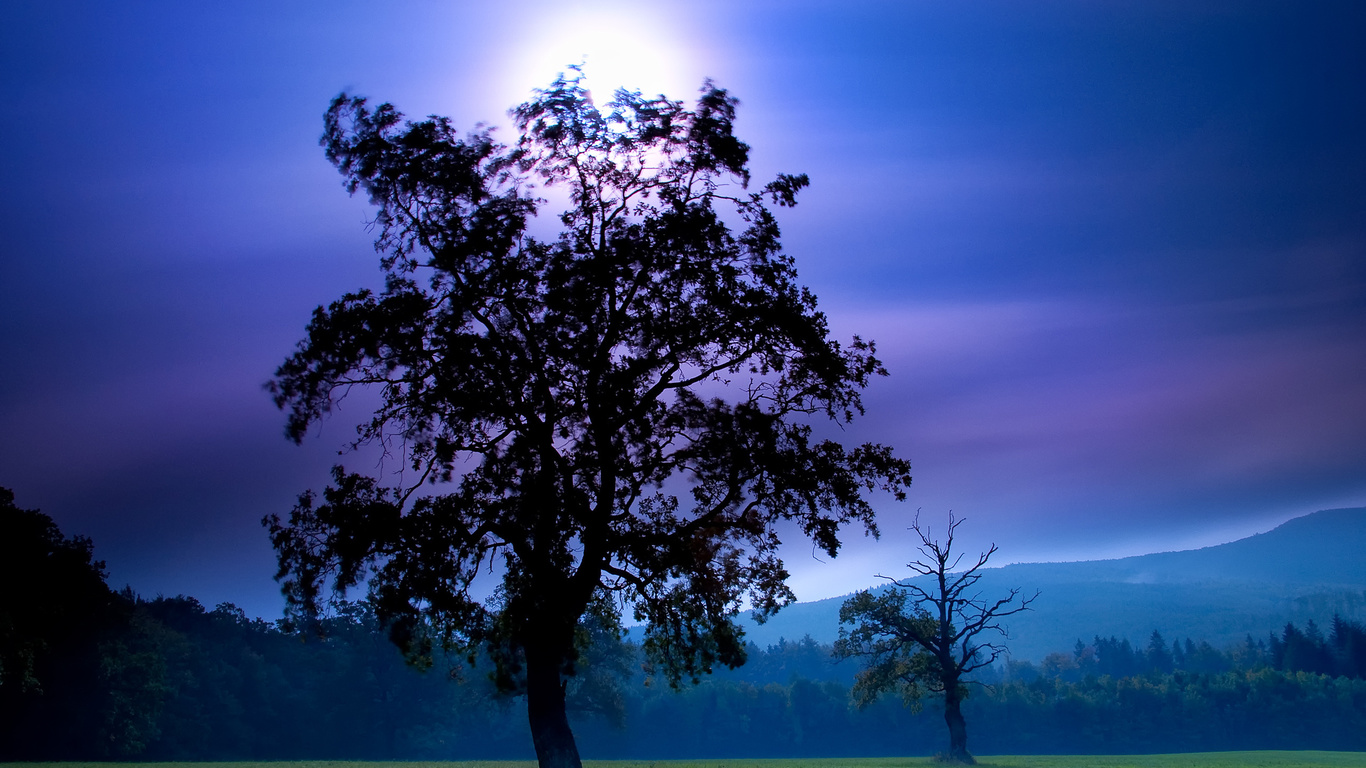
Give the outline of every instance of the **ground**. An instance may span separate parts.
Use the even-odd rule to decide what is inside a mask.
[[[1280,751],[1222,752],[1157,755],[977,756],[980,768],[1366,768],[1366,752]],[[321,761],[298,761],[292,762],[172,763],[0,763],[0,768],[90,768],[138,768],[143,765],[152,768],[536,768],[535,761],[394,762]],[[584,761],[584,768],[916,768],[936,765],[931,758],[876,758],[652,761]]]

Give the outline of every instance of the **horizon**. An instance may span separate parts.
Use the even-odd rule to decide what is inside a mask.
[[[1293,517],[1279,523],[1268,529],[1255,531],[1233,539],[1187,548],[1141,552],[1113,557],[1069,560],[989,562],[981,568],[985,571],[991,571],[1019,565],[1062,565],[1110,562],[1153,555],[1192,552],[1215,548],[1271,533],[1288,523],[1323,513],[1339,512],[1366,511],[1365,506],[1324,509]],[[792,605],[819,602],[847,597],[867,589],[883,586],[891,582],[887,580],[880,582],[873,581],[836,594],[823,594],[819,596],[803,598],[799,594],[797,601]],[[244,611],[248,617],[273,622],[283,618],[283,603],[277,615],[254,614],[247,607],[228,600],[214,603],[198,601],[209,609],[226,602]],[[154,599],[166,597],[186,597],[198,600],[197,596],[188,592],[145,594],[127,585],[120,587],[110,584],[111,589],[118,591],[131,588],[136,596],[143,599]],[[644,626],[632,621],[625,621],[622,626],[627,629]],[[96,560],[100,559],[98,542],[93,542]],[[80,533],[63,530],[64,536],[71,537]],[[351,596],[351,600],[366,599],[361,594]],[[743,617],[747,609],[743,609],[741,613]],[[106,562],[106,570],[110,569]]]

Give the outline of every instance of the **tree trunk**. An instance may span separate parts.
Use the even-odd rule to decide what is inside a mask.
[[[540,768],[581,768],[581,761],[574,738],[567,719],[565,689],[561,676],[562,663],[558,655],[543,648],[528,647],[526,651],[527,667],[527,697],[529,724]]]
[[[961,711],[962,691],[955,681],[954,685],[946,686],[945,697],[945,720],[948,727],[950,738],[949,753],[945,756],[951,761],[967,764],[975,764],[975,760],[967,750],[967,742],[966,723]]]

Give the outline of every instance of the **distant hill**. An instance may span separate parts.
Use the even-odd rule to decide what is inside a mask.
[[[1042,592],[1033,610],[1011,618],[1009,646],[1015,658],[1037,660],[1050,652],[1070,650],[1078,638],[1088,642],[1096,635],[1124,637],[1143,645],[1155,629],[1167,640],[1191,638],[1223,647],[1250,636],[1261,640],[1291,621],[1302,626],[1311,619],[1325,626],[1335,612],[1356,621],[1366,620],[1366,507],[1320,511],[1287,522],[1270,531],[1233,542],[1206,548],[1097,561],[1016,564],[988,570],[980,583],[984,596],[999,595],[1013,586]],[[761,647],[808,635],[821,642],[832,642],[838,635],[838,612],[844,597],[791,605],[762,626],[746,621],[747,636]]]

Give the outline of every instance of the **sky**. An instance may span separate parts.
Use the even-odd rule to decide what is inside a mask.
[[[301,337],[312,308],[381,279],[365,199],[348,197],[317,144],[327,102],[341,90],[391,102],[410,116],[447,115],[459,126],[492,125],[512,141],[507,111],[570,64],[583,62],[595,94],[622,86],[689,99],[708,77],[741,99],[736,132],[751,145],[755,179],[805,171],[813,184],[781,218],[785,245],[840,338],[874,338],[892,374],[867,390],[868,413],[844,437],[890,443],[914,465],[908,501],[877,500],[883,538],[851,532],[843,555],[829,563],[795,538],[785,549],[800,600],[839,595],[901,573],[914,554],[906,529],[917,512],[936,526],[953,510],[965,550],[1000,546],[995,562],[1092,559],[1210,545],[1245,536],[1318,509],[1366,505],[1366,53],[1366,3],[1046,0],[1042,2],[532,2],[79,2],[10,0],[0,11],[0,209],[5,212],[0,271],[0,485],[94,543],[116,588],[126,584],[145,596],[187,594],[272,619],[282,608],[261,516],[287,512],[301,490],[322,488],[351,423],[335,418],[294,447],[262,386]]]

